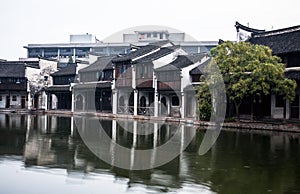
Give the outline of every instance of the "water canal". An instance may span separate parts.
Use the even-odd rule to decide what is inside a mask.
[[[97,157],[97,152],[89,147],[82,137],[85,134],[93,134],[94,138],[102,135],[98,132],[91,132],[91,130],[79,131],[73,117],[66,117],[39,115],[0,114],[0,193],[10,194],[21,193],[45,193],[170,193],[217,193],[224,194],[247,193],[251,194],[258,193],[300,193],[300,134],[257,131],[233,130],[223,130],[212,148],[205,155],[199,156],[198,150],[206,130],[197,130],[196,134],[183,153],[164,165],[149,170],[128,170],[112,166]],[[193,129],[189,126],[178,127],[179,124],[165,123],[122,121],[100,120],[106,134],[120,145],[129,149],[145,150],[165,144],[171,138],[175,136],[178,130],[187,135]],[[106,152],[114,164],[121,159],[115,154],[121,154],[114,151]],[[79,123],[86,127],[96,118],[87,118],[81,117]],[[157,156],[145,161],[145,163],[158,160]],[[127,156],[132,161],[134,157],[124,155],[124,162]],[[134,136],[137,130],[142,132]]]

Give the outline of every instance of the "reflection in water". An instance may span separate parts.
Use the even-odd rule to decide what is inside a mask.
[[[196,136],[182,154],[170,162],[164,165],[151,170],[135,171],[126,170],[111,166],[101,160],[86,146],[74,124],[74,118],[42,115],[10,115],[0,114],[0,177],[1,181],[0,193],[126,193],[130,192],[137,193],[153,192],[204,193],[300,193],[300,151],[299,134],[262,132],[223,131],[214,146],[207,154],[200,156],[196,153],[204,135],[203,131],[197,132]],[[125,121],[101,120],[101,124],[105,129],[106,134],[118,144],[132,150],[144,150],[165,144],[178,131],[178,127],[173,124]],[[109,152],[112,162],[118,158],[113,155],[117,153],[113,146],[109,145]],[[179,130],[182,135],[189,133],[190,127],[184,126]],[[155,162],[157,155],[153,153],[148,162]]]

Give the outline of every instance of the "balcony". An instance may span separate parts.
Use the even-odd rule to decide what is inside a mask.
[[[132,87],[132,78],[118,78],[116,81],[116,87]]]
[[[153,82],[152,78],[137,78],[136,80],[136,84],[137,88],[153,88]]]
[[[158,90],[172,90],[177,91],[181,89],[181,82],[179,81],[170,81],[166,82],[158,82]]]

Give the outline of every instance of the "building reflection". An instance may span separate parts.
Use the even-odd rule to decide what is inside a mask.
[[[166,164],[149,170],[133,171],[115,167],[99,159],[84,142],[78,130],[78,124],[84,125],[82,132],[97,137],[105,134],[118,144],[129,149],[131,154],[127,156],[129,166],[133,166],[137,163],[135,150],[144,150],[163,145],[178,132],[180,136],[178,144],[183,145],[184,137],[192,133],[189,126],[145,121],[133,121],[99,120],[104,130],[97,130],[91,131],[91,125],[99,119],[86,117],[80,118],[80,122],[75,123],[74,118],[43,115],[10,115],[0,114],[0,158],[11,155],[23,157],[25,168],[30,169],[36,167],[58,168],[65,169],[69,176],[86,175],[90,173],[103,174],[109,174],[118,179],[125,179],[129,190],[141,184],[148,189],[160,192],[165,192],[182,188],[184,183],[198,184],[218,193],[263,193],[269,190],[286,191],[300,191],[300,186],[296,183],[288,180],[299,180],[300,168],[300,151],[299,134],[266,132],[259,132],[223,131],[213,148],[206,154],[202,156],[196,155],[204,135],[204,131],[200,131],[185,150],[185,152]],[[107,155],[113,164],[118,163],[116,154],[120,154],[116,148],[116,144],[111,143],[99,149],[107,149]],[[145,161],[154,165],[159,156],[154,150]],[[251,189],[245,189],[248,184],[257,185]],[[266,180],[267,184],[261,184],[261,180]]]

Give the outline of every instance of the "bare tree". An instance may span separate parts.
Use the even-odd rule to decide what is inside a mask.
[[[40,73],[37,73],[32,76],[33,77],[28,78],[29,87],[29,91],[31,96],[31,101],[33,107],[34,105],[34,101],[35,97],[39,96],[43,90],[44,91],[47,88],[50,83],[51,85],[51,81],[49,78],[50,74],[54,73],[55,71],[55,70],[52,66],[48,66],[40,71]]]

